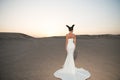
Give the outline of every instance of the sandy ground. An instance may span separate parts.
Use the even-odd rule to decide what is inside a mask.
[[[0,80],[61,80],[59,79],[58,79],[53,76],[53,73],[60,68],[61,68],[64,62],[66,57],[65,44],[65,39],[63,38],[57,38],[53,37],[55,38],[51,38],[31,39],[0,39]],[[101,38],[89,39],[91,38],[87,39],[78,38],[77,41],[77,57],[75,60],[76,67],[81,67],[87,70],[91,73],[91,77],[87,80],[120,80],[120,38],[103,38],[99,37]]]

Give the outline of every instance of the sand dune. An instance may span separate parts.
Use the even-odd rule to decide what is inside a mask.
[[[31,38],[25,37],[19,38],[19,35],[17,35],[17,39],[14,35],[14,37],[6,36],[8,37],[6,39],[3,33],[1,37],[0,35],[0,80],[61,80],[56,78],[53,75],[53,73],[61,67],[62,67],[66,57],[65,46],[65,37],[60,37],[42,38]],[[87,80],[120,80],[120,36],[117,35],[117,37],[114,35],[109,35],[109,37],[103,36],[77,36],[77,50],[75,55],[77,54],[75,61],[77,67],[82,67],[86,69],[90,72],[92,76]],[[20,35],[24,36],[23,34]]]

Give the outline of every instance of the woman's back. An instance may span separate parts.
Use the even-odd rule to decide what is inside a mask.
[[[75,39],[73,38],[75,38],[75,34],[72,33],[68,33],[67,35],[68,39],[71,38]]]
[[[73,41],[76,47],[76,38],[75,34],[71,33],[68,33],[66,36],[66,45],[67,47],[68,39],[73,39]]]

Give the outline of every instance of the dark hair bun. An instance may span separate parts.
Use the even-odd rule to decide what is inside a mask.
[[[73,24],[70,28],[67,24],[66,26],[68,27],[69,31],[73,31],[73,27],[76,25]]]

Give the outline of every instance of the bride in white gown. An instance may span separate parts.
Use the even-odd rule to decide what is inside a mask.
[[[73,33],[73,29],[74,25],[71,26],[73,27],[69,27],[67,24],[66,26],[68,27],[69,31],[69,32],[66,36],[66,44],[67,56],[65,62],[63,66],[64,67],[58,70],[54,73],[54,76],[63,80],[84,80],[88,79],[91,75],[88,71],[82,68],[76,68],[75,66],[74,59],[73,55],[74,57],[74,52],[76,44],[76,37]]]

